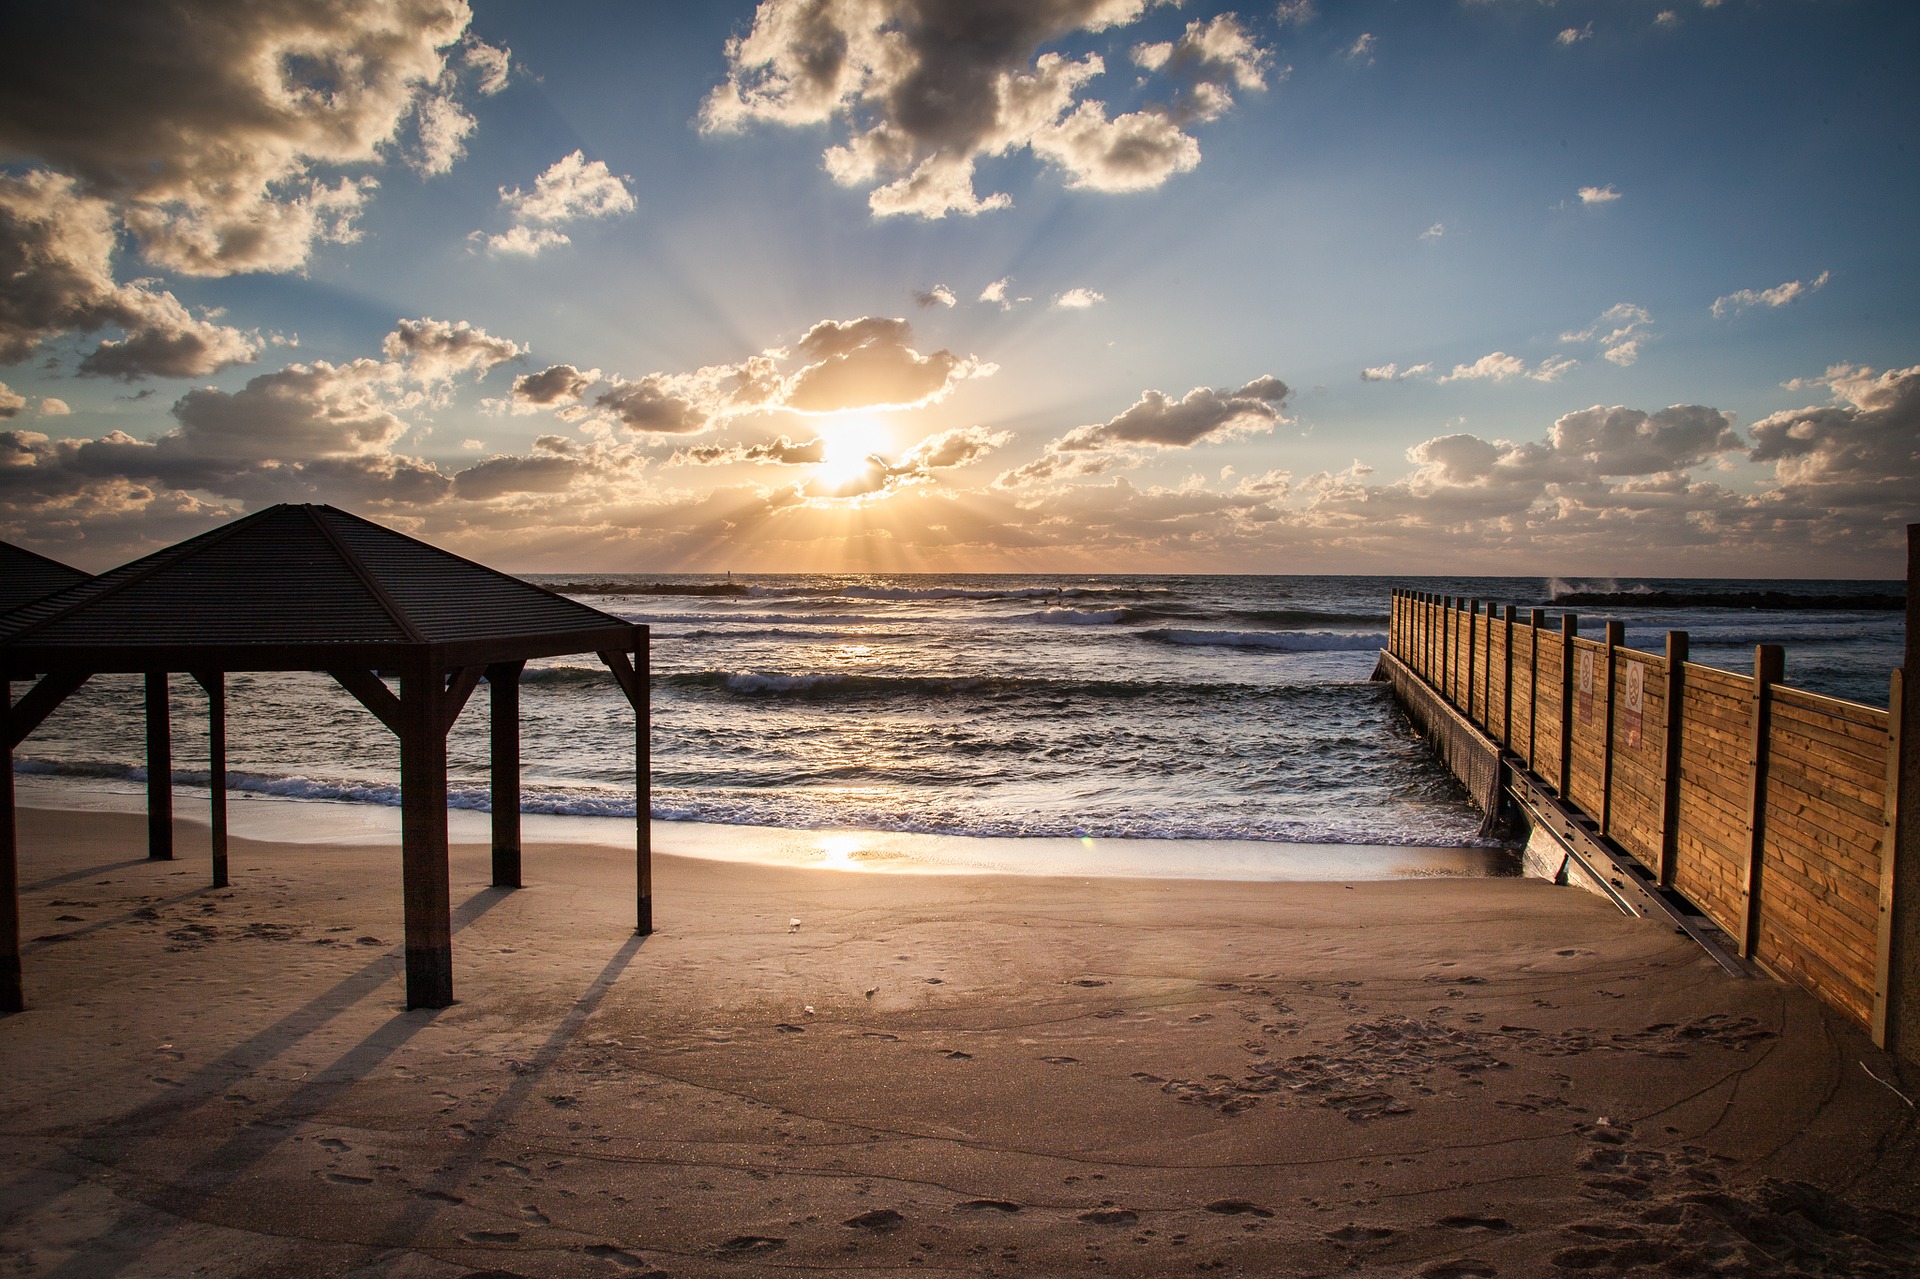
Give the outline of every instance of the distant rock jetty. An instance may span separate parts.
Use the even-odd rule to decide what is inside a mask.
[[[1904,594],[1840,594],[1820,595],[1765,591],[1715,593],[1709,592],[1602,592],[1578,591],[1557,595],[1551,603],[1562,607],[1581,606],[1646,609],[1659,608],[1718,608],[1785,611],[1899,611],[1906,607]]]
[[[578,595],[735,596],[745,596],[750,592],[747,586],[730,582],[716,583],[621,583],[581,581],[548,584],[546,588],[561,594]]]

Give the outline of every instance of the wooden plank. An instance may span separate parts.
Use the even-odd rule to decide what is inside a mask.
[[[446,1008],[452,1001],[450,878],[448,860],[446,736],[442,728],[446,673],[424,661],[402,673],[400,703],[403,919],[407,1007],[412,1008]]]
[[[491,882],[493,887],[517,889],[523,886],[521,729],[520,722],[520,678],[526,664],[522,661],[491,665],[486,668],[490,705],[490,729]]]
[[[1889,741],[1880,871],[1877,887],[1877,922],[1869,1029],[1875,1046],[1886,1048],[1899,1029],[1893,1019],[1892,992],[1895,943],[1896,867],[1902,831],[1900,811],[1901,791],[1901,766],[1909,751],[1903,669],[1891,672],[1888,729]]]
[[[168,676],[165,671],[148,671],[144,676],[146,735],[148,858],[152,860],[173,860],[172,760]]]
[[[1889,719],[1889,710],[1790,687],[1778,689],[1777,699],[1780,706],[1798,711],[1822,715],[1885,732]]]
[[[211,887],[216,888],[229,887],[229,845],[226,754],[226,700],[224,671],[193,671],[193,676],[205,691],[208,701],[210,852]]]
[[[1749,777],[1750,794],[1749,807],[1751,837],[1741,885],[1744,908],[1739,940],[1743,956],[1753,956],[1762,905],[1767,778],[1770,738],[1768,722],[1771,688],[1784,674],[1784,652],[1779,645],[1756,645],[1750,742],[1752,762]]]

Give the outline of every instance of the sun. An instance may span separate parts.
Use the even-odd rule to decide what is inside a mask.
[[[821,421],[818,432],[823,446],[823,458],[814,471],[814,481],[827,488],[838,488],[861,478],[873,465],[872,458],[876,455],[884,456],[894,447],[891,433],[884,423],[868,415],[845,414],[832,416]]]

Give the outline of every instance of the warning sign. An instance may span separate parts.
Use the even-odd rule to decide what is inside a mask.
[[[1620,708],[1625,734],[1625,745],[1631,749],[1639,749],[1642,739],[1644,696],[1644,663],[1629,660],[1625,665],[1622,677],[1622,693]]]
[[[1577,713],[1581,722],[1591,722],[1593,717],[1593,705],[1595,689],[1595,671],[1594,654],[1592,650],[1583,649],[1577,652],[1575,672]]]

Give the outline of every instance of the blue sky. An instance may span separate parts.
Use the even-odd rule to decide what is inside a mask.
[[[1920,517],[1920,269],[1913,254],[1920,20],[1908,5],[1823,0],[1509,0],[1237,6],[1128,0],[824,0],[670,6],[365,0],[328,9],[183,0],[168,7],[6,5],[0,23],[23,68],[0,94],[0,534],[94,570],[275,501],[329,501],[511,569],[1684,573],[1897,576],[1905,523]]]

